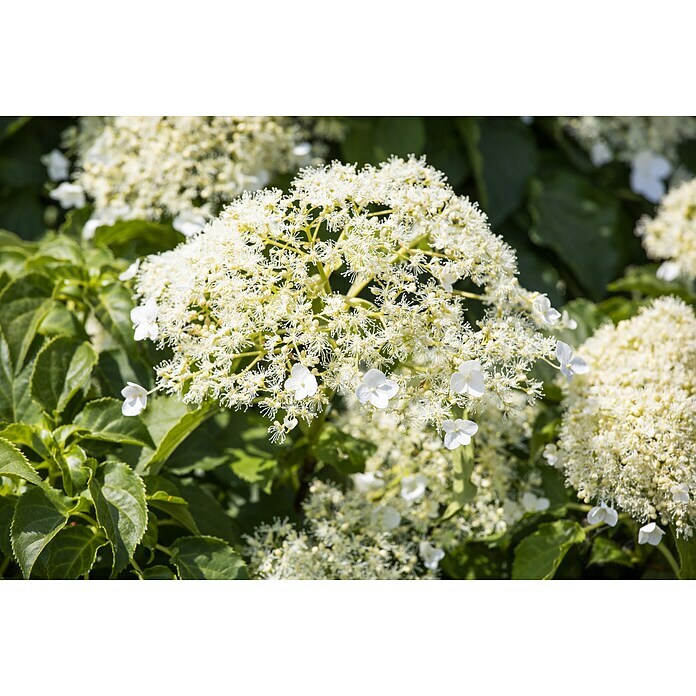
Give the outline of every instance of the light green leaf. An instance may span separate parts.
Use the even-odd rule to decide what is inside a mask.
[[[87,439],[145,446],[150,448],[154,445],[147,429],[139,416],[122,416],[122,401],[108,397],[88,402],[85,407],[74,419],[74,424],[85,430],[81,435],[82,439]]]
[[[124,568],[132,557],[138,544],[143,537],[147,526],[147,506],[145,496],[145,486],[142,480],[132,469],[122,462],[108,461],[98,469],[91,480],[89,486],[99,523],[103,528],[114,551],[113,572],[114,576]]]
[[[0,294],[0,328],[8,345],[11,360],[16,372],[19,371],[28,352],[39,325],[50,309],[52,304],[51,299],[53,288],[52,284],[45,276],[37,274],[29,274],[11,281]]]
[[[130,313],[134,306],[130,291],[121,283],[106,286],[100,290],[94,309],[97,320],[110,334],[117,343],[131,353],[135,350],[136,346],[132,321],[130,317]]]
[[[31,392],[33,397],[45,410],[48,414],[62,412],[70,400],[88,381],[98,357],[91,345],[68,336],[58,336],[49,341],[41,350],[37,356],[31,378]]]
[[[591,556],[588,565],[602,565],[610,563],[614,563],[628,567],[633,567],[634,563],[639,560],[630,553],[615,542],[603,536],[598,536],[593,543]]]
[[[181,537],[175,541],[170,548],[172,552],[171,562],[175,565],[182,580],[194,580],[198,579],[215,580],[225,580],[248,579],[248,575],[245,563],[237,553],[224,541],[211,537]]]
[[[105,536],[99,531],[95,532],[90,527],[82,525],[62,528],[49,544],[44,553],[48,554],[46,566],[48,578],[69,580],[76,579],[88,573],[91,569],[94,563],[98,549],[107,543]]]
[[[549,579],[553,577],[561,562],[571,547],[585,540],[585,533],[581,526],[576,522],[568,520],[558,520],[553,522],[540,525],[533,534],[523,539],[516,548],[512,574],[512,579]]]
[[[176,484],[159,476],[146,476],[144,479],[147,491],[147,501],[150,506],[165,513],[193,534],[201,534],[189,510],[187,501],[182,497]]]
[[[42,551],[47,545],[67,523],[70,507],[70,501],[57,491],[51,489],[38,487],[27,490],[18,500],[13,518],[11,534],[13,551],[25,578],[29,578],[33,567]]]
[[[0,475],[20,478],[39,486],[44,483],[34,468],[29,463],[25,456],[12,444],[0,437]]]
[[[11,423],[35,424],[43,420],[42,412],[38,405],[32,400],[29,386],[33,365],[30,361],[17,375],[13,369],[9,348],[0,331],[0,420]]]

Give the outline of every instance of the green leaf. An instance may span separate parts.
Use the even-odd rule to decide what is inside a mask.
[[[607,283],[616,277],[624,262],[623,238],[631,233],[632,225],[624,215],[617,198],[608,192],[593,186],[581,176],[564,171],[558,171],[546,179],[534,181],[531,189],[530,208],[533,224],[530,234],[534,242],[553,249],[574,274],[576,280],[593,299],[600,299],[604,296]]]
[[[91,569],[94,563],[98,549],[108,542],[102,533],[83,525],[62,528],[48,545],[45,552],[48,556],[46,565],[48,578],[70,580],[76,579],[88,573]]]
[[[696,579],[696,537],[693,536],[688,539],[675,536],[676,544],[680,560],[680,579],[684,580],[689,579],[691,580]]]
[[[179,537],[170,548],[172,552],[171,562],[176,566],[180,579],[185,580],[205,579],[210,580],[224,580],[249,579],[245,563],[237,553],[224,541],[211,537]]]
[[[49,311],[36,331],[43,336],[70,336],[86,340],[88,337],[81,323],[76,315],[72,312],[61,302],[53,301]]]
[[[119,283],[106,286],[99,291],[99,295],[95,300],[94,312],[98,321],[109,333],[116,342],[132,354],[136,347],[132,322],[129,315],[134,306],[130,293],[124,284]]]
[[[532,534],[521,541],[516,548],[512,574],[512,579],[549,579],[553,577],[561,562],[571,547],[585,540],[585,533],[581,526],[576,522],[568,520],[559,520],[543,524]]]
[[[210,535],[224,540],[231,544],[239,544],[240,534],[236,524],[216,499],[200,485],[195,483],[187,484],[181,483],[179,487],[181,494],[187,502],[192,515],[200,532],[204,535]]]
[[[50,489],[37,487],[28,490],[18,500],[13,518],[11,534],[13,551],[25,578],[29,578],[35,563],[43,550],[49,543],[67,523],[69,511],[68,500],[57,491]]]
[[[332,466],[341,473],[348,475],[363,472],[365,468],[365,462],[376,450],[376,445],[353,437],[341,431],[331,424],[325,424],[317,443],[315,451],[316,456],[319,461]]]
[[[15,477],[23,479],[35,485],[41,486],[43,482],[34,468],[29,463],[26,458],[13,444],[0,437],[0,475]]]
[[[425,127],[422,117],[404,116],[397,117],[382,117],[378,119],[374,135],[374,150],[376,158],[382,161],[394,155],[404,158],[412,154],[419,155],[423,152],[425,145]]]
[[[624,276],[609,283],[607,290],[614,292],[638,293],[648,297],[659,297],[665,295],[674,295],[692,303],[696,302],[696,296],[690,293],[688,289],[677,282],[672,282],[659,279],[656,275],[658,265],[647,265],[629,268],[625,272]]]
[[[200,534],[198,527],[188,508],[188,502],[181,496],[178,486],[173,482],[158,476],[146,476],[144,479],[147,491],[147,501],[150,506],[165,513],[190,532],[194,534]]]
[[[49,341],[42,349],[37,356],[31,378],[31,392],[34,399],[41,404],[47,413],[62,413],[70,400],[88,381],[98,357],[91,345],[68,336],[59,336]]]
[[[13,280],[0,294],[0,328],[8,345],[10,357],[16,373],[20,369],[30,347],[39,325],[51,308],[51,298],[53,287],[51,283],[45,276],[37,274],[30,274]]]
[[[156,565],[143,569],[141,576],[143,580],[175,580],[176,578],[173,571],[168,567],[160,565]]]
[[[15,423],[36,424],[43,420],[42,412],[38,405],[32,400],[29,386],[33,365],[31,361],[21,370],[16,374],[12,367],[9,348],[0,331],[0,421]]]
[[[636,560],[630,553],[615,542],[603,536],[598,536],[593,543],[591,556],[588,565],[604,565],[609,563],[613,563],[632,568]]]
[[[16,505],[18,498],[11,496],[0,496],[0,553],[6,556],[12,556],[11,537],[11,525]]]
[[[118,256],[126,257],[143,256],[171,249],[186,239],[170,225],[141,220],[119,221],[111,226],[104,226],[97,228],[93,240],[94,244],[107,246]]]
[[[145,486],[142,480],[132,469],[122,462],[109,461],[96,471],[89,485],[99,523],[105,531],[114,551],[113,568],[113,577],[125,567],[133,555],[138,544],[144,536],[147,525],[147,507],[145,495]]]
[[[155,451],[150,455],[146,455],[138,465],[138,471],[156,475],[178,446],[208,418],[216,413],[216,405],[212,402],[208,402],[196,407],[189,407],[172,397],[168,398],[161,397],[153,400],[144,413],[143,417],[157,445]]]
[[[81,434],[81,438],[109,442],[139,445],[152,448],[154,444],[146,427],[139,416],[122,416],[122,401],[108,397],[88,402],[85,407],[74,419],[74,424],[87,431]]]

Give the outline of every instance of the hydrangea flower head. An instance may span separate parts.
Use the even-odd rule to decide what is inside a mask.
[[[485,386],[506,410],[520,389],[532,400],[540,393],[541,383],[528,374],[535,361],[553,356],[555,340],[539,332],[533,294],[519,287],[514,251],[490,230],[485,216],[466,198],[456,196],[441,174],[420,159],[397,159],[362,169],[340,163],[302,170],[287,194],[270,189],[239,197],[201,231],[173,250],[142,261],[135,285],[142,307],[156,305],[157,342],[172,348],[173,357],[157,367],[158,387],[194,403],[216,398],[224,407],[247,408],[256,405],[273,420],[272,437],[283,439],[285,416],[310,422],[337,394],[354,394],[367,410],[399,410],[403,419],[440,428],[459,409],[474,410]],[[298,364],[310,372],[317,385],[297,399],[293,371]],[[443,288],[441,280],[445,268],[454,273],[465,290]],[[468,309],[474,302],[484,307],[483,318],[469,319]]]

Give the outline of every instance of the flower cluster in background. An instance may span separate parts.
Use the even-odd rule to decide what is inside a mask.
[[[340,164],[302,170],[287,194],[269,189],[237,199],[203,230],[172,251],[145,258],[136,273],[136,289],[142,305],[132,314],[137,338],[148,337],[173,350],[173,357],[157,367],[158,387],[192,404],[215,398],[224,406],[245,409],[255,404],[274,421],[270,431],[274,440],[282,440],[300,419],[309,424],[337,393],[354,393],[369,410],[392,408],[397,394],[401,420],[448,429],[460,408],[475,413],[483,391],[495,396],[500,409],[516,408],[518,390],[532,400],[540,394],[541,382],[529,373],[538,359],[553,359],[556,341],[536,328],[560,325],[560,314],[550,308],[547,298],[520,288],[514,251],[491,231],[484,214],[466,198],[455,195],[440,173],[421,160],[392,158],[388,163],[362,169]],[[475,319],[469,319],[470,306],[477,305]]]
[[[677,535],[691,536],[696,518],[694,495],[696,488],[696,317],[692,308],[675,297],[657,299],[631,319],[602,326],[582,346],[582,353],[591,368],[588,374],[581,376],[569,384],[555,464],[565,470],[567,481],[586,502],[605,503],[626,512],[637,521],[674,525]]]
[[[560,119],[564,125],[588,152],[593,163],[599,167],[616,159],[631,165],[631,187],[633,191],[642,195],[652,202],[657,202],[665,192],[667,179],[673,173],[678,162],[677,147],[681,142],[696,137],[696,117],[608,117],[584,116]]]
[[[641,238],[648,257],[654,260],[665,260],[658,270],[658,277],[671,282],[680,276],[691,279],[696,278],[696,178],[672,189],[662,200],[654,218],[645,217],[640,220],[637,227],[637,233]]]

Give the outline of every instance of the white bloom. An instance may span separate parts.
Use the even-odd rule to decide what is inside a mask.
[[[558,459],[558,450],[556,444],[550,443],[545,446],[542,455],[546,461],[549,466],[556,466]]]
[[[542,512],[549,508],[550,504],[550,500],[544,497],[539,497],[528,491],[523,494],[521,501],[522,506],[526,512]]]
[[[662,537],[665,533],[656,523],[652,522],[640,528],[639,532],[638,543],[641,544],[648,544],[656,546],[660,543]]]
[[[311,144],[308,142],[301,142],[296,145],[293,149],[293,156],[300,158],[305,158],[310,155],[312,148]]]
[[[154,299],[149,299],[146,304],[134,308],[130,313],[130,317],[135,329],[134,340],[139,341],[148,338],[154,341],[159,335],[158,327],[156,322],[158,314],[158,307]]]
[[[298,363],[294,365],[291,370],[291,375],[285,382],[285,389],[294,392],[294,397],[298,401],[308,396],[314,396],[318,389],[316,377],[312,374],[308,368]]]
[[[356,490],[361,493],[366,493],[379,490],[384,487],[384,481],[379,478],[373,472],[367,472],[363,473],[358,473],[353,475],[353,481]]]
[[[371,517],[371,521],[373,525],[381,528],[385,531],[390,531],[398,527],[401,521],[401,515],[396,509],[388,505],[380,505],[373,510]]]
[[[588,512],[587,519],[588,523],[592,525],[604,523],[613,528],[617,524],[618,518],[618,512],[603,502],[601,502],[600,506],[595,506]]]
[[[561,372],[566,376],[569,381],[577,374],[583,374],[589,372],[589,367],[584,359],[578,356],[573,357],[573,350],[571,346],[561,341],[557,341],[556,356],[559,362]]]
[[[297,418],[289,416],[286,416],[283,421],[283,426],[287,431],[291,431],[297,426],[298,422]]]
[[[448,292],[452,292],[453,288],[453,284],[459,279],[459,275],[453,272],[449,271],[444,271],[440,277],[440,281],[444,289],[448,291]]]
[[[664,261],[656,271],[656,277],[659,279],[670,282],[676,280],[679,276],[681,272],[679,265],[677,263],[670,261]]]
[[[452,376],[450,380],[450,388],[454,393],[461,394],[468,394],[474,397],[481,397],[485,390],[484,378],[481,370],[481,366],[478,360],[470,360],[460,363],[457,371]]]
[[[173,219],[172,224],[174,229],[187,237],[189,237],[201,231],[205,226],[207,221],[204,216],[191,210],[187,210],[180,213]]]
[[[427,478],[422,475],[409,475],[411,476],[406,476],[402,479],[401,496],[405,501],[410,502],[416,501],[422,498],[425,493],[427,484]]]
[[[664,179],[672,172],[672,166],[666,158],[648,151],[642,151],[635,156],[631,163],[630,185],[633,191],[644,196],[651,202],[657,202],[665,193]]]
[[[54,149],[49,153],[41,157],[41,162],[46,165],[49,178],[52,181],[62,181],[68,178],[70,166],[70,161],[60,150]]]
[[[590,151],[590,158],[592,162],[596,167],[600,167],[613,160],[613,155],[610,149],[605,143],[600,141],[593,144]]]
[[[561,316],[561,313],[551,306],[550,300],[548,298],[545,294],[539,294],[533,301],[533,308],[536,313],[542,322],[552,326],[556,324]]]
[[[419,549],[419,554],[424,563],[425,567],[431,570],[437,570],[439,563],[445,556],[445,551],[434,546],[428,541],[425,540],[420,542]]]
[[[444,440],[444,444],[448,449],[452,450],[462,445],[468,445],[471,441],[471,439],[478,429],[478,425],[470,420],[458,419],[455,420],[449,419],[443,422],[442,426],[445,433]]]
[[[94,218],[92,218],[85,223],[82,230],[82,236],[83,240],[88,241],[94,238],[96,230],[101,226],[105,224],[104,221]]]
[[[132,263],[129,267],[118,276],[119,280],[126,281],[134,278],[136,275],[140,265],[141,260],[137,259],[136,261]]]
[[[364,376],[361,383],[356,390],[356,396],[359,402],[363,404],[370,402],[375,408],[381,409],[386,408],[390,399],[394,397],[399,391],[399,387],[396,382],[387,378],[381,370],[375,369],[370,369]]]
[[[135,416],[139,414],[146,408],[148,392],[141,386],[135,383],[127,382],[127,386],[122,389],[121,393],[124,398],[124,402],[122,405],[122,414],[125,416]]]
[[[80,208],[84,207],[86,203],[86,199],[84,191],[80,185],[67,182],[64,182],[49,193],[50,197],[59,202],[64,209],[74,208]]]
[[[690,499],[689,494],[689,486],[684,483],[681,484],[673,485],[670,490],[672,497],[675,502],[688,503]]]
[[[577,327],[577,321],[570,316],[565,308],[562,312],[561,320],[561,324],[566,328],[570,330],[575,330]]]

